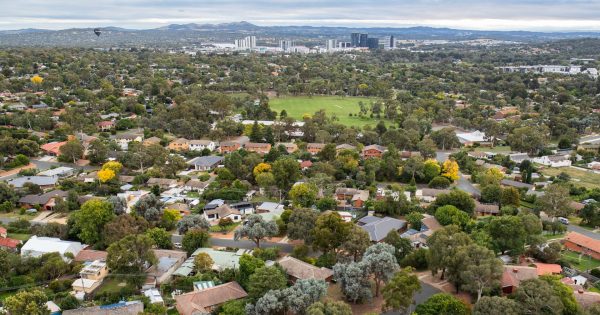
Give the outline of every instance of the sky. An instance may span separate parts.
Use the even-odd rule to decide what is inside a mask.
[[[171,24],[200,23],[216,23],[246,21],[262,26],[279,25],[342,26],[351,27],[396,27],[425,26],[480,30],[580,31],[585,30],[600,31],[600,0],[453,0],[308,0],[298,1],[280,0],[0,0],[0,29],[5,30],[28,28],[62,29],[77,27],[97,27],[114,26],[139,29],[153,28]]]

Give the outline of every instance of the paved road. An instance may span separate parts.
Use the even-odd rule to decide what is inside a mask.
[[[235,240],[230,239],[210,238],[210,246],[228,247],[237,248],[252,249],[256,248],[254,242],[246,240],[235,241]],[[261,248],[275,247],[279,247],[281,252],[287,253],[291,253],[294,247],[294,246],[290,244],[269,242],[261,242]],[[181,243],[183,236],[177,234],[173,234],[171,239],[173,243]]]
[[[460,173],[459,174],[459,178],[455,186],[464,191],[476,196],[480,196],[480,190],[476,187],[466,178],[464,174]],[[442,162],[443,162],[448,159],[449,155],[455,152],[451,151],[437,151],[436,153],[436,157],[437,161]]]
[[[97,166],[80,166],[70,163],[53,162],[43,161],[32,159],[31,163],[35,164],[38,171],[42,171],[50,169],[53,167],[57,167],[64,166],[73,168],[78,170],[80,169],[85,171],[94,170],[100,168]],[[3,177],[0,177],[0,179],[5,181],[20,176],[17,174],[7,176]]]
[[[600,234],[591,231],[576,225],[570,224],[567,226],[567,230],[570,231],[576,232],[587,236],[594,239],[599,240],[600,240]]]

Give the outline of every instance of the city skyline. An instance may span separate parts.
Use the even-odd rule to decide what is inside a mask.
[[[600,1],[579,0],[571,1],[516,0],[483,2],[470,0],[451,1],[437,0],[395,1],[379,1],[375,7],[370,1],[359,0],[343,1],[281,1],[267,0],[248,2],[233,0],[215,2],[182,0],[167,2],[155,0],[121,2],[114,0],[107,0],[102,2],[57,0],[49,1],[27,0],[16,2],[1,0],[3,9],[0,13],[0,29],[4,30],[30,28],[61,29],[83,27],[100,27],[113,26],[140,29],[154,28],[172,24],[199,23],[224,23],[244,20],[260,26],[291,25],[359,27],[403,27],[420,26],[443,27],[471,30],[583,31],[600,31]],[[136,12],[134,19],[130,12]]]

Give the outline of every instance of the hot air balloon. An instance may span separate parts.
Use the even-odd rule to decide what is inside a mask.
[[[96,28],[92,31],[99,37],[101,34],[101,30],[98,28]]]

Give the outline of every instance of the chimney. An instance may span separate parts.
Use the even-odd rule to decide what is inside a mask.
[[[579,294],[583,294],[584,292],[585,291],[581,288],[577,290],[579,291],[578,292]]]
[[[517,268],[513,268],[512,272],[513,270],[513,273],[518,273],[518,269]]]

